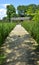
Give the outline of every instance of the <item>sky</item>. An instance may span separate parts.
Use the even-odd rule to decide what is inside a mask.
[[[8,16],[6,14],[6,6],[11,4],[15,6],[16,9],[18,5],[26,5],[33,4],[37,4],[38,5],[39,4],[39,0],[0,0],[0,18],[1,20],[4,16]]]

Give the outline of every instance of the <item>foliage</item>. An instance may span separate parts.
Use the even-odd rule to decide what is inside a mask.
[[[27,5],[23,6],[25,5],[21,5],[17,7],[18,13],[21,17],[21,15],[27,16],[25,15],[31,15],[31,16],[35,15],[35,13],[38,8],[39,7],[35,4],[31,4],[29,5],[25,6]]]
[[[5,58],[4,54],[0,54],[0,65],[3,64]]]
[[[15,16],[16,12],[15,7],[12,5],[7,5],[7,15],[10,22],[11,18],[11,17]]]
[[[27,14],[32,15],[30,14],[34,14],[37,8],[38,7],[34,4],[30,4],[29,6],[28,4],[27,13]]]
[[[31,22],[27,21],[24,21],[22,24],[24,28],[28,31],[29,31],[29,32],[38,43],[39,45],[39,21],[29,21]]]
[[[36,11],[38,11],[39,10],[39,5],[36,5],[36,4],[30,4],[30,5],[20,5],[17,7],[17,11],[16,11],[15,7],[13,5],[7,5],[6,9],[7,8],[7,19],[10,21],[12,17],[22,16],[21,17],[28,16],[31,17],[31,20],[36,15]],[[4,21],[6,18],[4,18]],[[17,12],[17,13],[16,13]]]
[[[8,35],[11,30],[15,27],[16,23],[0,23],[0,47],[2,45],[5,39]]]
[[[25,15],[26,7],[27,6],[22,5],[21,7],[21,5],[17,7],[18,13],[20,16],[24,16]]]
[[[39,21],[39,10],[37,10],[35,16],[33,18],[34,21]]]

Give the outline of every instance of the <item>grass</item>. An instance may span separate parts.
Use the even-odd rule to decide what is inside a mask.
[[[34,21],[36,22],[32,21],[25,21],[21,23],[24,28],[29,32],[38,43],[38,45],[37,49],[39,49],[39,21]],[[9,34],[11,30],[15,27],[16,23],[9,23],[11,22],[7,23],[8,22],[4,23],[0,23],[0,48],[1,46],[4,42],[6,38]],[[4,58],[5,58],[4,54],[0,54],[0,64],[3,63]]]
[[[38,43],[39,46],[39,21],[24,21],[23,23],[22,21],[22,26],[32,35],[30,36],[34,36],[33,37]]]
[[[24,21],[23,23],[22,21],[22,25],[30,34],[37,42],[38,45],[37,45],[35,50],[38,54],[39,50],[39,21]]]
[[[5,58],[4,54],[1,54],[0,57],[0,65],[3,64]]]
[[[15,27],[16,23],[12,23],[8,22],[9,23],[5,22],[7,23],[2,22],[4,23],[0,22],[0,65],[4,62],[5,55],[4,55],[2,50],[1,52],[1,47],[4,42],[6,38],[14,27]]]
[[[0,65],[3,64],[5,57],[4,53],[2,48],[0,46]]]
[[[5,39],[13,28],[15,27],[16,23],[0,23],[0,47],[2,45]]]

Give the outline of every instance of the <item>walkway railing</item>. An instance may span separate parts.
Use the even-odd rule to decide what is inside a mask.
[[[10,19],[12,20],[10,21],[17,20],[30,20],[30,17],[14,17]]]

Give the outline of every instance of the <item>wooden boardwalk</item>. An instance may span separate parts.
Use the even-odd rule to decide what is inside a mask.
[[[7,38],[5,42],[3,47],[5,56],[6,56],[5,60],[3,64],[4,65],[37,65],[37,58],[36,60],[37,57],[34,51],[36,43],[31,37],[29,33],[20,25],[16,25],[16,28],[15,26],[14,31],[13,29]]]

